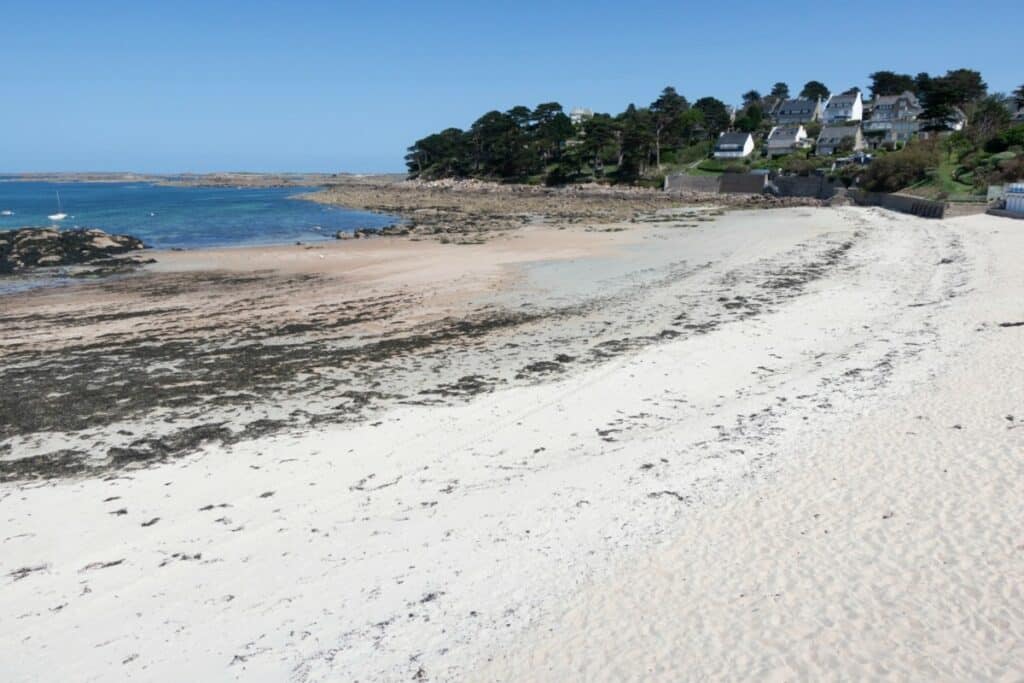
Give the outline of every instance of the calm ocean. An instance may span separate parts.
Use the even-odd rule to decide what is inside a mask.
[[[0,230],[31,226],[46,226],[54,223],[46,217],[57,212],[57,191],[60,195],[62,210],[69,216],[58,224],[63,229],[79,227],[97,228],[113,233],[134,235],[153,248],[181,248],[284,243],[334,238],[335,232],[366,227],[382,227],[397,222],[394,217],[321,205],[292,197],[316,188],[245,188],[169,187],[143,183],[61,183],[0,181]]]

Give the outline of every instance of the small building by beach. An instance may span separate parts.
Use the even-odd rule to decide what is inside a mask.
[[[754,142],[753,137],[750,133],[738,132],[726,132],[721,134],[715,144],[713,155],[715,159],[740,159],[745,158],[751,155],[754,149]]]
[[[822,103],[820,98],[813,99],[805,98],[784,99],[772,113],[772,120],[777,125],[783,125],[804,124],[820,120],[822,112]]]
[[[766,151],[768,157],[772,158],[789,154],[810,147],[810,142],[804,125],[780,125],[772,128],[767,138]]]
[[[1006,186],[1005,193],[1006,210],[1014,214],[1024,216],[1024,182],[1020,183],[1013,183]]]
[[[816,154],[820,156],[827,156],[839,153],[862,151],[865,147],[863,134],[859,125],[848,125],[844,126],[830,125],[823,128],[817,140]]]
[[[823,120],[826,125],[854,121],[861,121],[863,117],[863,101],[859,90],[850,93],[834,96],[830,99],[824,110]]]

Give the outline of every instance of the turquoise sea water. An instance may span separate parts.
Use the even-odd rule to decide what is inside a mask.
[[[397,222],[395,217],[322,205],[293,197],[316,188],[241,188],[169,187],[143,183],[61,183],[0,181],[0,230],[31,226],[57,225],[64,230],[79,227],[97,228],[113,233],[134,235],[153,248],[190,248],[255,244],[268,244],[333,239],[336,232],[368,227],[382,227]],[[57,213],[57,192],[67,219],[55,223],[46,216]]]

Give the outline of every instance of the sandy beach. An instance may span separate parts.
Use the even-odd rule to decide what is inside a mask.
[[[519,220],[520,225],[465,244],[396,238],[155,254],[157,262],[123,278],[9,295],[0,310],[0,501],[1,671],[8,681],[332,680],[1021,680],[1024,670],[1024,234],[1017,222],[983,215],[929,221],[871,208],[673,206],[667,201],[633,214]]]

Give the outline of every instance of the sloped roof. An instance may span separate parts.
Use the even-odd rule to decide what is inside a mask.
[[[875,106],[895,105],[901,100],[906,100],[911,107],[915,107],[919,106],[919,101],[915,94],[909,91],[906,91],[898,95],[888,95],[876,96],[871,103]]]
[[[845,94],[833,96],[828,103],[828,107],[831,107],[835,105],[852,105],[861,94],[857,92],[855,93]]]
[[[819,103],[818,100],[807,98],[794,98],[783,101],[776,110],[776,114],[785,114],[791,112],[798,112],[813,111]]]
[[[784,125],[773,128],[769,135],[768,142],[777,141],[795,141],[800,131],[803,126],[799,125]]]
[[[840,142],[846,138],[855,138],[860,130],[860,126],[824,126],[818,138],[818,143],[835,143]]]
[[[743,147],[746,143],[747,139],[751,137],[750,133],[734,132],[730,132],[726,133],[723,133],[718,139],[715,146],[715,149],[729,147]]]

